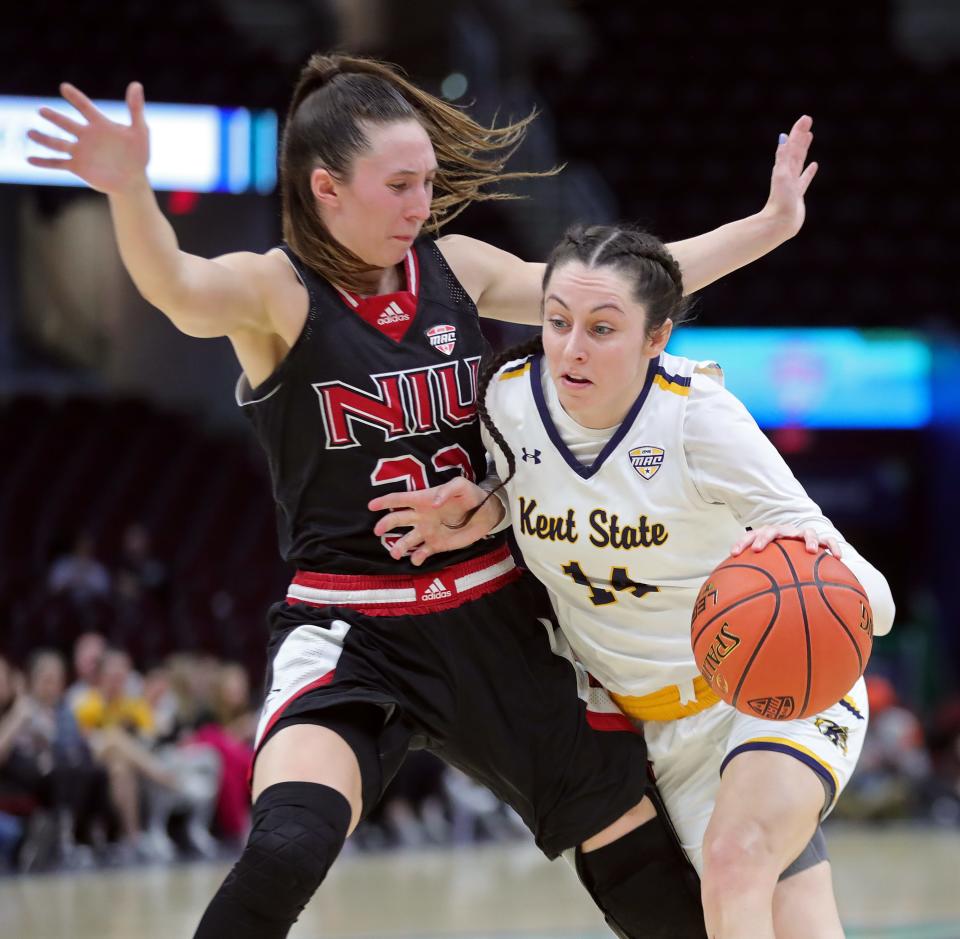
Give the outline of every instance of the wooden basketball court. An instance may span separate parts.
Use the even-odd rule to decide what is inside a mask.
[[[291,933],[292,939],[601,939],[610,935],[564,862],[547,863],[530,844],[374,854],[346,853]],[[195,863],[168,867],[145,867],[111,871],[13,877],[0,880],[0,936],[11,939],[171,939],[189,936],[227,869],[225,865]],[[960,939],[960,832],[911,827],[865,828],[834,824],[827,831],[841,910],[850,937],[857,939]]]

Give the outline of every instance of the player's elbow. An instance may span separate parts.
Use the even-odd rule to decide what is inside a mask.
[[[182,333],[192,338],[219,338],[227,335],[222,323],[209,317],[199,316],[193,316],[183,313],[171,313],[167,311],[163,311],[177,329]]]
[[[163,314],[179,332],[192,338],[216,338],[226,335],[222,323],[218,318],[193,312],[186,306],[168,297],[158,298],[152,298],[145,296],[145,299]]]
[[[895,615],[895,605],[889,585],[883,574],[847,544],[842,544],[843,554],[842,559],[858,579],[869,601],[873,620],[873,636],[883,636],[891,631]]]
[[[888,584],[885,578],[878,574],[877,583],[872,585],[868,593],[873,616],[874,636],[882,636],[890,632],[895,618],[895,604]]]
[[[144,293],[145,298],[160,310],[180,332],[193,338],[218,338],[229,334],[233,318],[229,316],[229,298],[218,296],[190,283],[185,277],[181,282],[168,284],[162,292],[152,297]]]
[[[192,338],[216,338],[230,335],[255,318],[260,309],[259,299],[255,292],[231,271],[224,277],[220,268],[210,262],[201,264],[183,264],[162,282],[149,285],[149,289],[140,288],[145,299],[159,309],[179,331]]]

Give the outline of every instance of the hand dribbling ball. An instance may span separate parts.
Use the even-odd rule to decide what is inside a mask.
[[[777,539],[760,551],[747,550],[722,562],[709,576],[699,591],[692,618],[691,639],[695,659],[703,676],[722,699],[744,713],[772,720],[788,720],[812,715],[838,702],[862,674],[872,648],[873,619],[867,594],[853,573],[839,560],[821,548],[816,555],[808,552],[802,539]]]

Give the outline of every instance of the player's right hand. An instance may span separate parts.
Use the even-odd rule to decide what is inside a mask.
[[[832,555],[838,559],[842,558],[842,552],[836,537],[818,534],[811,526],[800,529],[791,525],[768,525],[749,531],[731,547],[731,556],[737,556],[749,548],[756,552],[760,552],[775,539],[784,538],[803,540],[808,553],[817,554],[822,547],[828,549]]]
[[[146,183],[146,168],[149,158],[149,131],[144,118],[144,93],[141,83],[133,82],[127,86],[126,101],[130,115],[130,125],[113,122],[106,118],[83,92],[69,83],[61,83],[60,90],[63,98],[77,109],[87,123],[80,123],[51,108],[39,108],[39,115],[74,139],[67,139],[32,129],[26,134],[31,140],[62,156],[30,156],[27,161],[33,166],[69,170],[96,190],[109,195],[121,194]]]

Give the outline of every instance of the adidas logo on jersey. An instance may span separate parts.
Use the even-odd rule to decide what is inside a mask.
[[[399,307],[395,301],[391,301],[377,320],[377,326],[383,326],[400,322],[406,322],[410,320],[410,315]]]
[[[420,597],[420,601],[438,600],[452,596],[452,591],[448,590],[439,578],[436,576]]]

